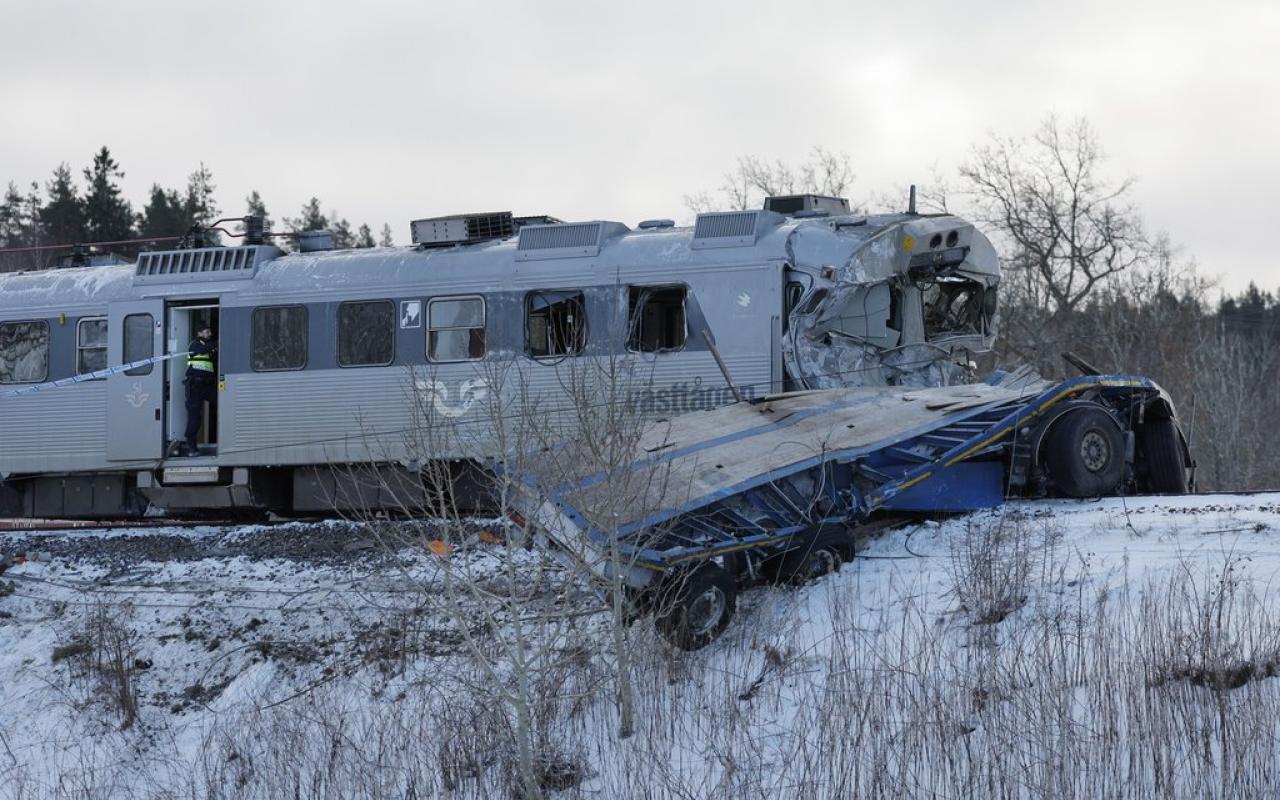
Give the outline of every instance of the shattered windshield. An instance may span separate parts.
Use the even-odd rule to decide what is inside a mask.
[[[978,282],[961,278],[943,278],[922,289],[926,338],[931,339],[957,335],[982,334],[984,328],[983,309],[984,287]]]

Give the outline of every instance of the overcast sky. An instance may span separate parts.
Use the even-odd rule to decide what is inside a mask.
[[[1108,171],[1139,178],[1134,198],[1152,230],[1166,230],[1202,268],[1235,291],[1252,279],[1271,289],[1280,288],[1273,203],[1280,171],[1280,3],[1246,0],[1194,4],[1183,0],[899,2],[566,3],[272,2],[175,3],[170,0],[1,0],[0,180],[44,181],[56,163],[68,160],[77,173],[105,143],[124,167],[126,195],[140,208],[151,180],[179,187],[201,160],[213,171],[223,212],[243,213],[243,196],[258,188],[275,218],[292,214],[313,194],[354,223],[391,224],[398,243],[406,243],[411,218],[480,210],[548,213],[567,219],[689,218],[682,196],[717,186],[740,154],[800,162],[815,144],[849,155],[857,173],[854,200],[928,178],[933,165],[952,177],[974,143],[988,135],[1029,136],[1046,113],[1089,118],[1109,155]]]

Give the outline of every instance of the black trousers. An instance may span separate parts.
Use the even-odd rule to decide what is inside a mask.
[[[187,413],[187,422],[185,432],[185,439],[189,448],[194,452],[197,445],[196,439],[201,425],[203,410],[203,404],[207,401],[212,406],[216,399],[216,381],[213,375],[188,375],[184,381],[186,392],[185,406]]]

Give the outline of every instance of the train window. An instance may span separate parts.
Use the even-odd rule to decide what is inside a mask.
[[[683,347],[687,338],[687,330],[685,308],[687,288],[683,286],[661,287],[631,287],[629,294],[629,318],[630,322],[627,346],[630,351],[655,352],[677,350]]]
[[[105,369],[107,365],[107,346],[108,322],[106,318],[83,318],[77,323],[76,362],[76,374],[81,375]]]
[[[396,319],[394,304],[390,301],[375,301],[349,302],[340,304],[338,312],[338,364],[343,367],[364,366],[382,366],[392,363],[394,354],[394,340]]]
[[[579,354],[585,347],[587,329],[584,294],[580,291],[540,291],[529,293],[526,303],[526,329],[528,353],[536,358],[553,357]]]
[[[155,331],[154,317],[150,314],[128,314],[123,321],[124,334],[123,343],[123,363],[129,363],[154,357]],[[126,370],[125,375],[132,376],[149,375],[155,367],[154,363]]]
[[[21,383],[36,383],[47,379],[49,360],[49,327],[46,321],[0,322],[0,384]]]
[[[428,304],[428,332],[427,355],[432,362],[444,362],[474,360],[483,358],[486,352],[485,325],[485,307],[483,297],[468,297],[432,299]]]
[[[307,312],[304,306],[293,305],[255,308],[253,313],[251,342],[252,354],[252,367],[254,371],[279,371],[303,369],[306,365],[308,349]]]

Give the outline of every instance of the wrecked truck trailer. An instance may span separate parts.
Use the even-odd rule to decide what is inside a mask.
[[[624,591],[635,611],[652,612],[661,634],[676,646],[694,650],[712,641],[730,622],[738,590],[758,581],[799,581],[833,571],[851,556],[860,529],[886,512],[962,512],[994,507],[1013,495],[1088,497],[1128,492],[1183,493],[1188,487],[1190,461],[1170,397],[1149,378],[1123,375],[1089,375],[1055,383],[998,373],[983,384],[916,389],[864,388],[797,392],[678,417],[651,426],[630,451],[633,457],[608,470],[594,470],[592,458],[569,445],[519,476],[512,516],[542,544],[610,589]]]

